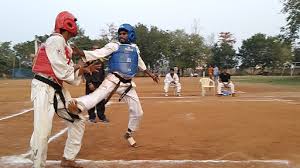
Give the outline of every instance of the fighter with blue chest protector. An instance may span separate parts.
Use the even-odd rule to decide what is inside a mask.
[[[73,49],[75,53],[81,56],[84,61],[89,61],[99,59],[103,59],[109,57],[108,65],[109,69],[109,73],[103,82],[93,93],[74,99],[74,106],[69,105],[70,109],[68,110],[76,112],[78,107],[79,111],[86,111],[91,108],[104,99],[108,100],[114,92],[118,93],[120,96],[119,102],[122,98],[128,105],[129,109],[129,117],[128,128],[124,136],[128,141],[132,147],[137,147],[136,143],[132,136],[133,132],[137,130],[141,119],[143,114],[143,111],[137,94],[135,89],[135,85],[132,79],[135,76],[139,69],[150,76],[158,84],[159,78],[150,72],[146,67],[144,62],[140,56],[140,52],[137,45],[135,43],[136,37],[134,29],[131,25],[127,24],[122,24],[118,30],[118,42],[111,42],[107,44],[102,48],[91,51],[82,51],[75,47]],[[75,105],[77,108],[72,109]]]

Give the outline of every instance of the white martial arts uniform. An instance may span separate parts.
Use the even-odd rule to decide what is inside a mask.
[[[91,94],[76,98],[79,107],[82,111],[86,111],[94,107],[98,103],[104,99],[108,97],[108,96],[113,90],[119,81],[119,79],[115,75],[110,73],[107,76],[101,85]],[[135,85],[132,81],[133,86],[123,99],[128,104],[129,110],[129,117],[128,128],[132,130],[132,131],[136,131],[140,122],[143,112],[138,96],[135,89]],[[91,51],[84,51],[85,57],[84,61],[89,61],[98,59],[102,59],[109,56],[114,52],[118,50],[120,43],[118,42],[111,42],[106,45],[102,48]],[[140,56],[140,52],[136,44],[129,44],[137,49],[138,57],[138,65],[139,69],[143,71],[147,69],[144,62]],[[115,91],[120,95],[127,89],[130,84],[122,83],[121,81],[120,87]]]
[[[172,82],[175,82],[174,86],[175,84],[177,94],[179,94],[181,91],[181,84],[179,82],[179,78],[177,74],[175,73],[173,74],[173,78],[169,72],[165,77],[164,82],[164,89],[165,93],[168,93],[168,90]]]
[[[45,167],[47,157],[48,141],[51,134],[52,125],[53,117],[55,110],[53,104],[54,95],[55,91],[51,86],[36,79],[33,79],[31,87],[31,100],[33,101],[34,113],[34,130],[31,139],[30,143],[31,147],[31,157],[33,161],[33,168],[41,168]],[[74,72],[73,64],[72,60],[66,58],[65,51],[67,47],[69,53],[72,54],[72,50],[70,46],[66,43],[64,38],[59,34],[55,34],[48,38],[45,43],[46,51],[49,60],[54,73],[57,78],[70,84],[75,85],[80,85],[82,77],[78,75],[78,71]],[[68,160],[74,160],[76,156],[80,150],[85,127],[84,120],[82,116],[78,116],[82,119],[77,119],[73,122],[66,121],[68,129],[68,137],[66,142],[63,156]],[[60,97],[57,95],[58,103],[58,114],[66,118],[71,119],[64,109],[63,103],[60,101]],[[69,92],[62,86],[62,91],[64,95],[66,102],[71,101],[71,96]],[[47,76],[43,74],[37,74],[47,78]]]
[[[231,94],[234,94],[235,93],[235,89],[234,85],[231,81],[229,82],[218,82],[217,90],[217,94],[222,94],[222,88],[226,86],[225,85],[230,88]]]

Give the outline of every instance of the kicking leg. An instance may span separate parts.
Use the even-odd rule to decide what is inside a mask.
[[[116,85],[115,83],[109,80],[105,79],[103,82],[95,91],[88,95],[82,96],[78,98],[76,98],[69,102],[68,106],[68,110],[73,113],[79,113],[83,111],[87,111],[92,108],[94,107],[101,101],[108,97],[108,95],[112,92]]]

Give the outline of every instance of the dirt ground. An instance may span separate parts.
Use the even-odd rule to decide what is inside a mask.
[[[163,96],[163,78],[158,86],[149,78],[136,78],[137,89],[144,111],[144,115],[140,130],[135,133],[135,137],[139,146],[137,149],[129,147],[123,136],[127,128],[128,117],[127,106],[124,102],[117,102],[117,96],[113,97],[112,102],[107,108],[106,115],[112,121],[107,124],[99,122],[95,124],[87,122],[83,145],[78,158],[88,160],[106,160],[110,161],[117,160],[225,160],[236,161],[263,160],[284,160],[288,161],[287,167],[300,167],[300,87],[295,88],[260,84],[235,83],[237,92],[237,97],[217,97],[211,94],[201,97],[199,78],[182,78],[182,97],[173,97],[171,88],[168,98]],[[0,80],[0,87],[0,143],[0,157],[14,156],[26,153],[29,149],[29,142],[33,127],[33,111],[13,117],[1,120],[2,118],[33,108],[30,99],[30,80]],[[66,133],[49,143],[48,160],[60,160],[63,152]],[[52,134],[55,134],[66,127],[63,120],[55,116]],[[74,97],[85,94],[83,83],[80,87],[67,86]],[[252,163],[243,162],[241,167],[277,167],[273,165],[269,166],[265,163]],[[201,163],[189,163],[181,165],[176,164],[171,167],[200,167]],[[206,165],[205,168],[216,167],[238,167],[229,163],[214,165]],[[17,165],[6,162],[6,167],[28,167],[30,164]],[[114,163],[109,163],[101,167],[125,167]],[[147,168],[146,164],[132,163],[131,167],[142,167]],[[170,167],[159,162],[150,167]],[[54,166],[49,163],[49,167],[56,167],[56,162]]]

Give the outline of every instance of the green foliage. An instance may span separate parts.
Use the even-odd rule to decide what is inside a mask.
[[[292,61],[299,62],[300,62],[300,47],[296,47],[294,50],[294,60]]]
[[[77,47],[83,50],[87,50],[91,49],[93,45],[94,45],[92,40],[87,36],[86,37],[84,33],[86,32],[83,29],[78,26],[79,28],[78,35],[70,40],[70,43],[74,43]]]
[[[94,41],[92,40],[87,36],[80,36],[76,37],[76,39],[73,39],[73,43],[78,47],[83,50],[90,50],[94,44]]]
[[[285,33],[284,36],[286,40],[292,42],[299,38],[300,22],[300,1],[298,0],[283,0],[283,3],[284,7],[282,11],[285,14],[287,14],[287,18],[286,19],[287,23],[285,27],[282,27],[282,31]]]
[[[136,42],[141,52],[141,55],[146,64],[150,66],[151,67],[153,67],[157,65],[157,60],[159,60],[162,56],[163,55],[168,55],[168,44],[169,38],[167,34],[163,31],[154,26],[151,27],[150,30],[144,25],[139,23],[135,28],[136,32],[137,39]]]
[[[91,50],[94,45],[96,45],[100,48],[104,46],[106,44],[106,40],[103,39],[95,40],[90,39],[90,37],[85,35],[85,33],[83,29],[81,28],[79,28],[79,32],[77,36],[71,39],[70,42],[74,44],[79,48],[83,50]],[[73,57],[73,61],[77,62],[80,58],[78,57]]]
[[[189,34],[182,30],[169,31],[162,30],[155,26],[148,27],[140,23],[135,26],[137,38],[136,42],[141,52],[141,55],[147,66],[153,69],[162,68],[162,67],[166,69],[170,67],[176,66],[180,68],[194,68],[200,65],[214,64],[221,67],[232,68],[236,66],[239,59],[242,63],[242,67],[254,67],[259,64],[265,67],[278,67],[284,62],[292,60],[290,46],[287,44],[280,41],[278,37],[267,37],[263,34],[257,34],[247,40],[243,41],[243,45],[240,50],[241,56],[237,59],[232,43],[228,42],[225,40],[213,46],[207,46],[204,42],[203,37],[196,33]],[[30,57],[34,52],[34,41],[26,41],[15,45],[12,51],[10,42],[1,43],[1,49],[2,50],[0,57],[0,71],[2,72],[7,71],[7,67],[11,66],[12,62],[15,62],[23,67],[23,62],[32,62]],[[99,39],[92,40],[89,36],[86,36],[83,29],[79,27],[79,35],[71,39],[71,43],[73,43],[83,50],[91,50],[94,45],[101,47],[117,37],[117,27],[113,24],[108,24],[107,30],[102,30],[102,33]],[[49,36],[45,35],[36,37],[41,41],[39,42],[44,42]],[[299,60],[299,49],[294,49],[295,60]],[[10,59],[17,58],[15,61],[7,59],[7,55]],[[74,59],[78,59],[78,57],[73,57]]]
[[[161,30],[154,26],[151,26],[149,30],[145,25],[141,24],[136,25],[137,43],[140,49],[143,60],[151,67],[162,67],[161,62],[167,62],[167,66],[177,66],[181,68],[186,68],[188,67],[195,68],[199,62],[203,61],[208,54],[208,48],[204,45],[204,41],[202,37],[197,34],[193,34],[189,35],[182,30],[170,31],[165,31]]]
[[[241,54],[239,58],[241,59],[242,63],[241,67],[243,68],[254,67],[258,65],[262,67],[262,69],[269,67],[274,68],[282,66],[282,64],[288,61],[291,61],[291,54],[290,45],[287,44],[283,42],[278,38],[280,37],[268,37],[264,34],[259,33],[246,40],[244,40],[240,49],[239,52]]]
[[[33,56],[35,53],[35,40],[31,40],[33,41],[28,41],[19,43],[13,46],[17,60],[16,58],[15,62],[18,66],[19,64],[19,68],[22,67],[26,69],[31,69],[32,64],[32,60]],[[36,39],[38,40],[38,44],[39,43],[45,42],[49,35],[46,35],[42,36],[36,36]]]
[[[39,43],[42,43],[46,41],[50,36],[48,35],[44,35],[42,36],[36,36],[36,40],[37,39]]]
[[[216,44],[215,45],[212,49],[212,53],[213,53],[209,63],[213,65],[217,65],[218,67],[225,68],[232,68],[236,66],[237,64],[236,56],[235,52],[236,53],[232,45],[231,45],[227,43],[221,43],[220,45]]]
[[[35,53],[34,42],[35,41],[27,41],[25,42],[16,44],[13,48],[15,52],[18,59],[16,60],[19,64],[20,66],[23,63],[25,67],[29,67],[31,66],[31,62],[32,58],[31,55]],[[28,63],[30,64],[25,64]]]
[[[11,48],[11,42],[2,42],[4,43],[0,43],[0,73],[5,73],[7,74],[9,69],[12,69],[14,65],[12,64],[14,64],[15,54],[13,50]]]

